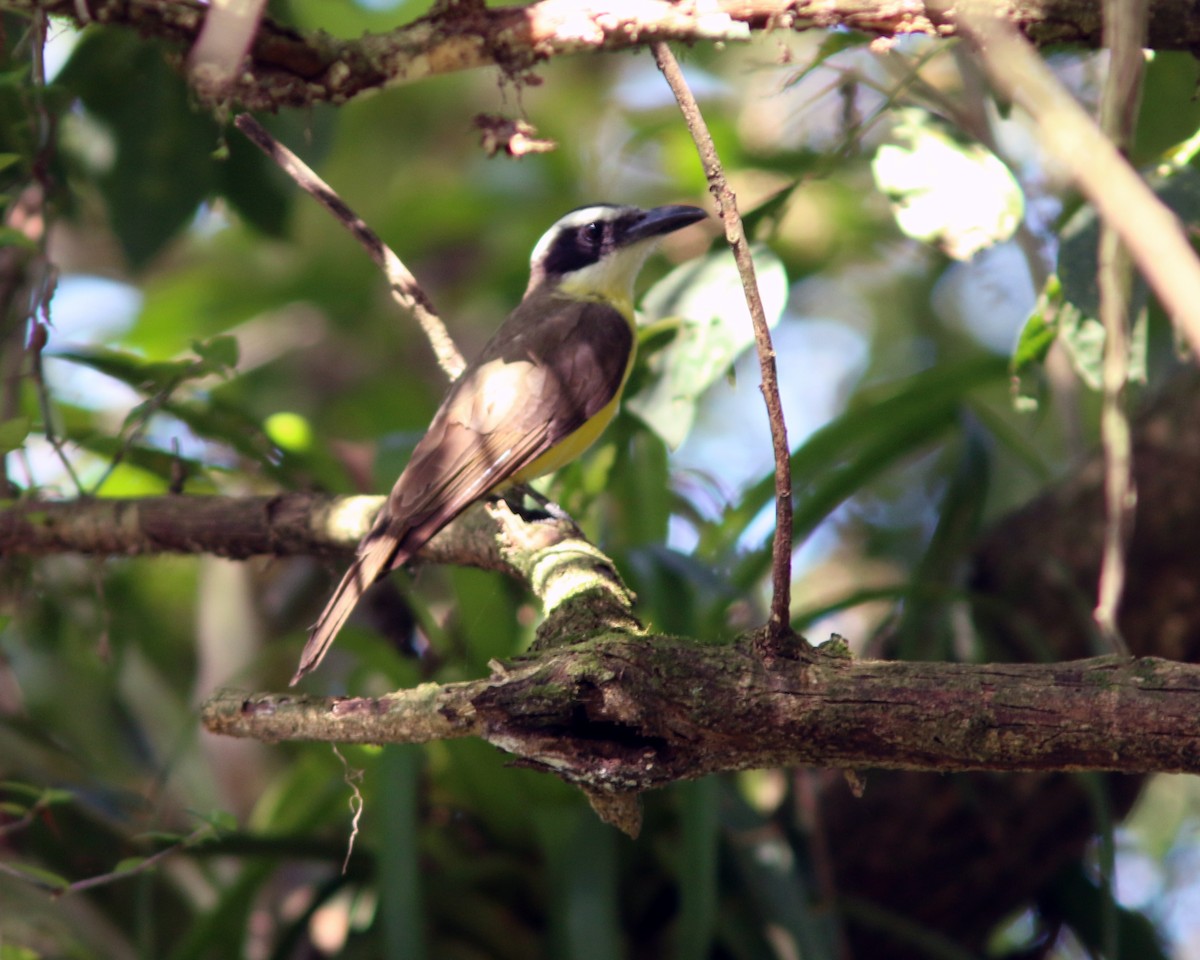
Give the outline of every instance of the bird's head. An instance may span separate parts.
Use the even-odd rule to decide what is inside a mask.
[[[663,236],[706,218],[705,212],[697,207],[679,205],[661,206],[646,210],[631,206],[600,204],[577,208],[561,218],[539,240],[531,256],[531,275],[527,294],[542,285],[549,284],[562,293],[576,299],[605,301],[631,313],[634,282],[646,258]]]

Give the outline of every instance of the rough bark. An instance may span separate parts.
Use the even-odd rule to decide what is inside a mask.
[[[485,7],[475,3],[438,4],[430,15],[388,32],[341,40],[319,32],[303,34],[266,16],[260,22],[243,70],[231,87],[223,81],[214,89],[205,89],[203,78],[192,76],[197,95],[218,103],[234,101],[250,109],[271,111],[321,102],[341,103],[363,93],[444,73],[495,65],[516,79],[550,58],[589,51],[630,49],[659,39],[686,42],[745,39],[754,31],[844,27],[884,37],[915,33],[946,37],[957,35],[955,7],[912,0],[719,0],[709,4],[678,4],[657,0],[611,0],[607,1],[543,0],[525,7]],[[181,55],[192,48],[203,26],[207,6],[195,0],[6,0],[2,8],[25,13],[40,8],[83,24],[93,22],[134,29],[145,36],[161,39]],[[1096,48],[1102,43],[1100,0],[994,0],[981,6],[1013,23],[1037,45],[1072,44]],[[1147,44],[1154,49],[1191,49],[1200,43],[1200,14],[1183,0],[1156,0],[1150,4]]]
[[[1200,772],[1200,668],[1163,660],[1102,658],[1058,664],[973,665],[892,661],[853,661],[841,645],[763,663],[750,640],[736,645],[706,645],[664,636],[610,634],[496,668],[490,678],[444,685],[428,684],[380,698],[312,698],[293,695],[219,696],[207,704],[203,719],[212,732],[267,740],[325,740],[337,742],[418,742],[478,735],[529,763],[593,791],[641,791],[718,772],[805,765],[904,768],[926,770]]]

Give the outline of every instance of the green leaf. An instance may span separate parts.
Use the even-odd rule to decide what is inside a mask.
[[[207,372],[225,375],[236,368],[239,358],[239,344],[235,337],[228,335],[219,335],[204,341],[193,340],[191,344],[193,351],[202,361],[201,367]]]
[[[63,789],[51,788],[10,780],[0,781],[0,790],[30,798],[31,804],[40,807],[57,804],[68,803],[75,801],[75,795],[70,791]]]
[[[991,453],[985,432],[967,416],[961,450],[941,503],[937,525],[921,560],[913,574],[913,582],[921,587],[907,597],[897,634],[897,658],[909,660],[953,660],[954,628],[946,606],[956,594],[970,546],[978,537],[991,477]]]
[[[1058,313],[1058,339],[1066,348],[1073,367],[1085,384],[1095,391],[1102,390],[1104,353],[1106,334],[1100,320],[1085,315],[1071,303],[1065,303]],[[1146,382],[1146,368],[1148,325],[1146,311],[1140,311],[1130,333],[1127,381],[1142,383]]]
[[[1099,956],[1103,943],[1102,919],[1107,911],[1115,911],[1117,945],[1116,957],[1131,960],[1165,960],[1169,957],[1151,920],[1139,911],[1123,907],[1113,902],[1110,891],[1103,888],[1085,873],[1078,861],[1063,870],[1048,886],[1039,898],[1039,909],[1049,920],[1066,922],[1093,956]]]
[[[9,226],[2,226],[0,230],[0,248],[9,247],[19,247],[31,251],[37,251],[38,245],[25,232]]]
[[[721,783],[720,816],[722,832],[731,838],[725,850],[742,897],[757,921],[756,928],[773,930],[776,941],[788,945],[783,950],[777,949],[771,953],[803,957],[834,957],[838,955],[834,912],[814,907],[816,899],[807,879],[815,872],[803,849],[798,849],[778,825],[752,808],[727,780]]]
[[[1062,286],[1056,275],[1052,275],[1047,281],[1032,312],[1021,330],[1011,363],[1013,373],[1019,375],[1035,364],[1042,364],[1058,333],[1058,311],[1062,303]]]
[[[1155,51],[1146,65],[1142,82],[1141,107],[1137,114],[1137,129],[1132,153],[1137,163],[1152,163],[1172,146],[1193,136],[1200,126],[1200,102],[1194,96],[1200,77],[1200,65],[1189,51]]]
[[[41,960],[42,955],[29,948],[10,943],[0,943],[0,960]]]
[[[290,210],[290,202],[295,193],[285,175],[261,151],[238,132],[231,129],[227,134],[228,152],[224,160],[216,164],[217,189],[246,221],[267,236],[278,237],[283,235]]]
[[[384,956],[410,958],[420,960],[428,955],[425,945],[425,909],[421,871],[420,817],[421,783],[424,755],[420,747],[414,744],[392,744],[385,747],[379,763],[380,803],[389,812],[382,825],[383,834],[379,848],[379,882],[388,892],[380,907]]]
[[[682,960],[709,956],[718,915],[718,857],[720,833],[718,816],[722,783],[718,777],[710,776],[699,780],[674,784],[672,790],[679,801],[681,840],[676,868],[680,902],[674,955]]]
[[[68,891],[71,882],[64,877],[52,871],[26,863],[9,861],[6,865],[6,869],[21,875],[27,880],[37,886],[55,893],[62,893]]]
[[[794,534],[799,541],[844,501],[892,465],[926,447],[955,424],[960,407],[969,392],[1007,377],[1007,363],[1002,357],[986,356],[951,365],[941,366],[860,396],[851,409],[811,436],[792,456],[793,487],[798,492],[794,518]],[[701,548],[708,556],[717,556],[736,543],[749,523],[774,499],[773,472],[751,487],[719,523],[702,535]],[[744,559],[734,580],[739,589],[744,589],[770,567],[766,551],[756,551]]]
[[[113,228],[128,259],[135,268],[144,265],[190,222],[196,210],[214,186],[212,151],[217,142],[217,130],[209,118],[193,112],[184,80],[164,60],[164,48],[133,33],[93,27],[82,37],[56,81],[74,91],[90,114],[107,127],[116,141],[116,159],[99,180]]]
[[[540,810],[535,823],[546,869],[551,907],[550,955],[585,960],[615,960],[627,954],[622,945],[617,895],[618,885],[617,832],[582,804],[574,804],[565,808]]]
[[[29,433],[32,421],[27,417],[16,417],[0,422],[0,455],[13,451],[21,447]]]
[[[671,449],[677,448],[689,433],[694,421],[697,401],[710,386],[726,373],[738,356],[755,341],[738,270],[731,254],[723,249],[677,267],[647,293],[641,311],[650,322],[661,322],[666,318],[678,319],[679,328],[674,340],[646,360],[652,383],[627,401],[626,406],[656,432]],[[778,322],[786,303],[788,280],[782,261],[765,247],[756,246],[753,251],[758,284],[768,322],[772,326]]]
[[[83,365],[112,377],[145,394],[152,394],[172,388],[189,377],[196,375],[197,364],[191,359],[172,361],[148,361],[131,353],[103,348],[90,348],[85,350],[54,352],[54,357]]]
[[[1061,280],[1065,300],[1076,308],[1084,318],[1096,318],[1099,312],[1099,296],[1097,284],[1097,258],[1100,225],[1093,206],[1085,205],[1073,215],[1062,229],[1056,272]],[[1174,169],[1165,176],[1152,173],[1147,177],[1148,184],[1159,199],[1186,224],[1200,221],[1200,171],[1188,166]],[[1148,289],[1144,280],[1137,274],[1131,294],[1131,309],[1136,315],[1146,303]]]

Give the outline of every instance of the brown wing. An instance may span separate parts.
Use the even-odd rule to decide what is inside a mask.
[[[392,569],[405,564],[422,545],[474,501],[500,486],[526,466],[570,436],[614,399],[623,383],[634,346],[633,331],[624,317],[609,305],[557,299],[544,290],[534,290],[524,299],[450,390],[372,528],[360,544],[356,558],[311,631],[292,684],[318,664],[365,589]]]

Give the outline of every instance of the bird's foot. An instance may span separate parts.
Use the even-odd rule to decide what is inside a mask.
[[[507,504],[513,513],[528,522],[535,522],[549,518],[570,525],[576,535],[583,537],[579,526],[566,510],[527,484],[520,484],[511,488],[499,497]],[[527,498],[537,505],[537,512],[527,509],[524,502]]]

